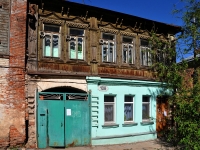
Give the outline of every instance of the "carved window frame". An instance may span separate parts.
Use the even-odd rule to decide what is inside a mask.
[[[117,36],[118,30],[108,28],[100,27],[99,26],[100,32],[100,36],[101,38],[99,40],[101,55],[101,63],[105,63],[116,64],[117,62],[116,58],[117,56]],[[111,48],[113,48],[112,52],[113,51],[112,61],[104,61],[104,53],[103,55],[104,51],[104,48],[107,48],[105,47],[109,48],[109,44]],[[114,37],[113,40],[103,39],[103,35],[105,34],[106,35],[110,35]],[[109,52],[109,54],[107,56],[111,54]],[[109,49],[105,50],[108,51],[108,50]]]
[[[44,34],[45,32],[45,37],[43,39],[43,57],[48,58],[48,57],[53,58],[60,58],[61,54],[61,32],[60,34],[61,27],[59,26],[51,25],[47,24],[43,24]],[[50,37],[51,38],[50,41],[50,56],[47,56],[47,54],[45,54],[45,45],[46,35]],[[57,53],[58,56],[55,56],[53,50],[54,52],[53,48],[54,38],[56,35],[58,38],[58,51],[57,49],[58,53],[57,51],[58,55]],[[58,29],[59,31],[60,32],[45,31],[45,26],[53,27]]]
[[[87,30],[89,26],[90,25],[85,23],[75,20],[73,21],[66,21],[65,23],[66,27],[66,31],[65,36],[66,36],[66,40],[67,56],[66,54],[67,58],[67,62],[77,62],[75,61],[86,62],[87,60],[86,51],[88,42],[86,42],[87,36]],[[73,37],[72,35],[70,38],[70,29],[84,30],[82,31],[84,31],[84,35],[82,36],[83,40],[83,59],[77,59],[79,58],[73,59],[71,59],[70,56],[70,43],[71,37]],[[78,37],[82,37],[80,36],[75,36]]]
[[[122,64],[128,65],[132,65],[135,64],[136,58],[136,49],[135,44],[136,38],[132,36],[122,36],[121,39],[122,39],[121,50],[122,56],[121,54],[122,58]],[[127,58],[124,63],[124,52],[126,51],[126,58]],[[133,41],[130,42],[124,41],[124,39],[129,39]],[[129,56],[130,52],[131,50],[131,56]],[[125,50],[126,48],[127,50]]]
[[[46,18],[41,17],[39,20],[40,22],[38,38],[39,40],[38,39],[39,45],[39,55],[41,60],[52,61],[62,60],[63,55],[62,51],[63,47],[62,41],[63,41],[62,35],[62,31],[64,26],[62,25],[64,25],[62,20],[58,20],[54,19]],[[57,57],[49,56],[51,57],[45,57],[44,54],[44,38],[45,34],[44,27],[45,24],[52,26],[59,26],[60,30],[59,28],[59,33],[56,34],[59,35],[59,56]],[[49,34],[51,34],[47,32],[47,36]]]
[[[146,67],[148,67],[152,65],[152,58],[151,49],[149,43],[150,42],[146,39],[141,39],[140,37],[140,62],[141,66]],[[141,44],[143,40],[144,41],[146,42],[146,40],[148,44],[147,45],[143,45]]]

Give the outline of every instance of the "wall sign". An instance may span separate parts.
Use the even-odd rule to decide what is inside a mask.
[[[99,85],[98,88],[99,91],[107,91],[108,89],[108,87],[104,85]]]
[[[71,109],[66,109],[66,114],[67,116],[71,116]]]

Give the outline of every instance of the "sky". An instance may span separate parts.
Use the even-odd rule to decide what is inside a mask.
[[[152,20],[169,24],[177,25],[181,26],[182,24],[181,20],[176,17],[178,16],[173,15],[172,11],[174,10],[174,5],[176,5],[176,8],[181,6],[180,0],[70,0],[70,1],[84,4],[98,7],[128,14],[144,18]]]

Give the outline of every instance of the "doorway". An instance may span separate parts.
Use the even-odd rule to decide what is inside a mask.
[[[76,146],[91,145],[91,135],[90,106],[90,102],[91,96],[87,93],[68,93],[46,92],[38,92],[37,95],[37,131],[38,139],[37,137],[38,144],[38,148],[57,147],[69,147]]]

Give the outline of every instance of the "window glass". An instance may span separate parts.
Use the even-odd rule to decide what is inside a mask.
[[[108,40],[114,40],[114,35],[108,34],[103,34],[103,39]]]
[[[131,38],[123,37],[123,42],[126,43],[132,43],[133,41]]]
[[[51,36],[49,35],[45,35],[44,41],[45,39],[44,50],[44,56],[51,56]]]
[[[57,35],[53,35],[53,41],[52,45],[53,51],[53,57],[59,57],[59,36]]]
[[[105,122],[110,122],[114,121],[114,106],[112,105],[107,105],[109,104],[105,105]]]
[[[104,102],[114,102],[114,96],[105,96],[104,98]]]
[[[104,96],[104,119],[105,123],[113,123],[114,121],[115,106],[115,102],[114,98],[116,97],[112,96]]]
[[[141,65],[144,66],[150,66],[152,64],[150,48],[147,40],[145,40],[141,39],[140,53]]]
[[[69,43],[70,53],[69,55],[70,59],[82,59],[80,60],[84,59],[84,36],[83,38],[84,34],[84,30],[83,29],[79,29],[71,28],[70,31],[70,39]]]
[[[75,36],[83,36],[84,34],[84,30],[80,29],[70,29],[70,35]]]
[[[59,30],[60,26],[53,25],[49,25],[45,24],[44,27],[44,31],[55,32],[59,33]]]
[[[102,38],[103,38],[102,41],[103,41],[102,44],[102,61],[105,62],[115,62],[115,52],[116,54],[115,49],[115,36],[111,34],[103,33]]]
[[[126,122],[130,121],[128,122],[133,121],[133,96],[125,96],[124,103],[124,121]]]
[[[132,64],[133,64],[135,60],[134,59],[135,50],[134,52],[135,48],[134,50],[135,47],[134,46],[134,42],[132,37],[123,37],[122,52],[122,57],[123,63]]]
[[[45,24],[44,25],[44,32],[45,32],[44,34],[45,36],[43,40],[43,53],[44,57],[59,57],[59,53],[60,49],[59,44],[60,46],[60,33],[59,35],[60,26]]]
[[[143,96],[142,105],[142,118],[145,122],[145,120],[149,120],[150,118],[150,97],[146,96]]]

